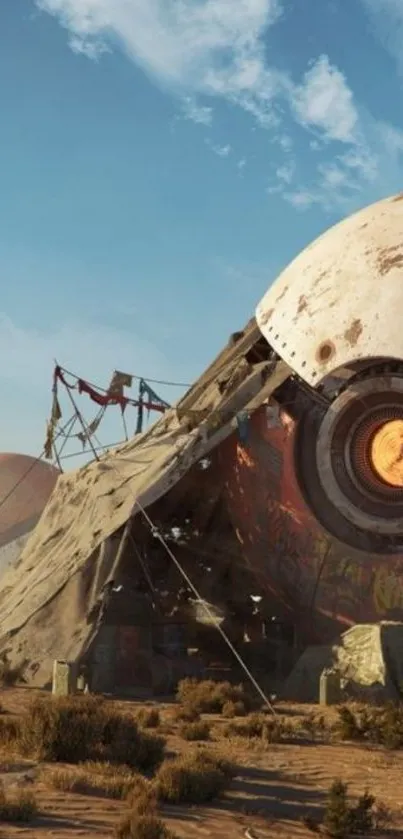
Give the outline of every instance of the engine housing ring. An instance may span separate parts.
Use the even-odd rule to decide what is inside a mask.
[[[367,487],[360,481],[357,486],[357,474],[352,463],[351,446],[354,433],[348,430],[340,435],[340,429],[358,409],[360,404],[364,403],[364,409],[358,416],[355,432],[375,413],[389,412],[403,419],[403,379],[398,376],[377,375],[355,382],[338,396],[334,401],[320,423],[316,445],[316,460],[319,480],[328,498],[345,519],[354,525],[369,532],[386,536],[395,536],[403,533],[403,490],[383,491],[382,484],[379,479],[379,493],[371,486]],[[338,445],[338,433],[341,437]]]

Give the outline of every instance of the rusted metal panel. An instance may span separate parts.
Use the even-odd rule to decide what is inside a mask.
[[[256,310],[257,323],[266,340],[303,380],[315,386],[335,369],[359,359],[386,357],[403,359],[403,332],[399,316],[403,309],[403,201],[398,200],[399,196],[381,201],[351,216],[326,232],[310,245],[285,269],[260,302]]]
[[[116,627],[101,625],[99,629],[93,652],[91,687],[92,691],[101,693],[113,691],[115,679],[116,648],[117,636],[117,631]]]
[[[150,628],[143,626],[122,626],[118,628],[116,656],[116,686],[121,689],[142,688],[151,690],[153,681],[152,674],[152,640]]]
[[[221,467],[226,479],[227,503],[233,523],[243,548],[245,561],[273,603],[275,614],[295,623],[299,637],[309,643],[331,641],[338,630],[344,630],[353,624],[389,620],[403,620],[403,554],[389,555],[360,551],[340,542],[326,531],[306,504],[297,477],[295,456],[296,424],[285,410],[280,411],[281,423],[276,427],[267,422],[267,414],[263,406],[251,419],[253,429],[247,450],[241,446],[235,435],[220,448]],[[280,479],[273,480],[273,459],[267,455],[274,449],[278,452],[276,468],[281,468]]]
[[[177,657],[186,654],[186,628],[182,623],[168,623],[155,624],[153,628],[153,646],[166,656],[173,657]]]

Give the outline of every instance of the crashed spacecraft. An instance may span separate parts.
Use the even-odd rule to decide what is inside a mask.
[[[227,475],[229,505],[248,560],[285,617],[297,615],[300,628],[307,640],[322,639],[349,625],[386,619],[403,620],[403,326],[403,194],[374,204],[334,226],[312,243],[285,269],[257,306],[256,319],[259,329],[277,357],[287,363],[291,374],[266,407],[262,407],[250,418],[249,446],[242,447],[230,438],[220,456]]]
[[[234,333],[224,349],[180,401],[153,426],[78,471],[61,475],[39,522],[14,568],[0,578],[0,650],[6,651],[13,663],[30,662],[27,681],[40,685],[47,683],[54,658],[80,660],[90,649],[103,650],[102,630],[94,621],[107,582],[124,583],[114,615],[116,635],[110,661],[132,662],[133,628],[128,632],[126,622],[133,622],[131,590],[143,566],[136,557],[141,552],[154,579],[161,568],[162,588],[174,592],[172,550],[203,597],[219,609],[260,594],[262,612],[288,624],[302,645],[330,640],[354,624],[403,619],[403,328],[403,196],[396,196],[372,205],[325,232],[285,269],[257,306],[256,315],[241,332]],[[187,528],[186,545],[174,540],[170,554],[158,537],[184,522]],[[253,590],[241,579],[245,570],[253,577]],[[203,548],[208,556],[209,574],[199,559]]]

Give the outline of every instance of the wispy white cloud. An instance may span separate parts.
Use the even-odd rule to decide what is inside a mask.
[[[330,140],[336,140],[346,143],[354,142],[358,124],[358,114],[354,102],[353,94],[347,84],[345,76],[335,67],[331,65],[328,57],[324,54],[314,63],[306,73],[301,85],[294,88],[291,95],[291,100],[297,120],[303,125],[309,127],[313,126],[322,130],[324,137]]]
[[[277,179],[268,191],[282,195],[295,206],[306,208],[316,203],[326,207],[340,205],[346,210],[360,192],[364,201],[378,197],[388,189],[385,171],[396,181],[401,175],[400,133],[391,127],[377,125],[374,119],[363,113],[343,72],[325,54],[313,61],[300,80],[274,66],[270,59],[270,34],[287,6],[286,0],[149,0],[33,0],[41,9],[57,17],[68,32],[72,47],[92,57],[104,49],[119,44],[134,62],[181,101],[185,117],[208,128],[212,123],[214,102],[220,99],[237,106],[250,114],[256,125],[271,131],[273,140],[285,158],[284,163],[277,162]],[[291,152],[299,164],[296,141],[286,121],[290,117],[307,132],[303,159],[310,155],[314,159],[308,184],[301,176],[296,165],[291,188],[289,156]],[[403,0],[361,0],[372,14],[383,12],[396,25],[396,31],[403,33]],[[224,157],[229,154],[225,147],[215,147],[216,153]]]
[[[391,194],[403,188],[403,132],[388,124],[378,122],[368,118],[364,119],[366,142],[362,140],[343,154],[334,156],[331,160],[318,163],[315,168],[315,173],[310,182],[302,185],[293,190],[281,189],[284,199],[300,210],[306,210],[317,204],[329,212],[336,210],[347,213],[386,194]]]
[[[290,152],[292,150],[293,146],[293,142],[292,138],[288,135],[282,135],[277,138],[277,140],[279,145],[282,149],[282,150],[286,152]]]
[[[207,139],[206,143],[217,156],[224,158],[228,157],[232,153],[232,148],[229,144],[223,145],[218,145],[211,142]]]
[[[313,205],[320,202],[318,200],[318,196],[313,193],[303,189],[300,189],[293,192],[284,192],[284,198],[296,209],[302,211],[308,209]]]
[[[403,72],[403,53],[402,49],[403,37],[403,3],[399,0],[361,0],[364,8],[373,24],[374,33],[395,60],[400,71]]]
[[[301,183],[290,191],[281,166],[277,171],[277,183],[268,191],[281,193],[286,200],[299,210],[306,210],[317,204],[328,211],[336,210],[346,213],[389,192],[400,188],[403,180],[403,133],[393,126],[376,120],[356,104],[353,94],[344,75],[336,68],[332,66],[326,56],[322,56],[309,68],[301,84],[292,91],[291,99],[296,119],[304,126],[314,129],[316,136],[309,144],[311,152],[317,157],[313,167],[313,172],[307,182],[305,172],[300,175]]]
[[[58,17],[69,33],[72,46],[94,56],[98,47],[103,50],[108,42],[119,41],[133,60],[163,84],[183,95],[189,117],[208,125],[211,120],[211,109],[197,105],[197,96],[220,97],[235,103],[253,116],[260,126],[272,128],[282,122],[276,101],[285,98],[290,102],[296,119],[303,125],[319,129],[330,139],[349,141],[354,131],[356,116],[351,94],[341,72],[331,65],[327,57],[323,56],[308,70],[301,84],[295,84],[287,73],[281,72],[267,60],[265,38],[282,15],[282,0],[200,0],[196,3],[192,0],[53,0],[35,0],[40,8]],[[289,148],[291,140],[287,135],[280,135],[280,142],[284,149]]]
[[[275,82],[265,65],[262,36],[281,14],[280,0],[239,0],[235,4],[229,0],[209,0],[195,3],[191,0],[96,0],[36,0],[38,7],[58,17],[62,24],[68,31],[75,47],[81,42],[86,51],[91,43],[94,49],[103,49],[109,41],[119,41],[133,60],[163,83],[194,94],[206,93],[238,98],[247,93],[249,103],[255,98],[257,108],[260,102],[264,111],[265,104],[271,97]]]
[[[213,119],[213,108],[208,106],[201,106],[191,97],[185,97],[183,101],[183,113],[186,119],[188,119],[196,124],[207,126],[211,126]]]
[[[102,55],[110,51],[108,47],[105,43],[96,43],[90,40],[83,39],[72,35],[70,39],[70,47],[75,54],[82,55],[91,60],[98,61]]]
[[[289,185],[293,179],[295,172],[295,160],[290,160],[281,166],[277,168],[276,172],[276,176],[279,181]]]

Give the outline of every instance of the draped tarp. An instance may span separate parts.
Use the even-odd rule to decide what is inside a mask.
[[[144,509],[166,494],[198,460],[204,457],[237,428],[237,416],[240,411],[254,412],[291,374],[285,362],[274,360],[248,362],[248,353],[261,338],[254,319],[237,335],[180,402],[147,431],[81,469],[61,476],[38,524],[27,544],[17,565],[0,580],[0,647],[8,649],[11,657],[39,661],[57,656],[70,657],[84,644],[86,635],[91,631],[88,622],[98,565],[106,562],[101,546],[121,528],[129,518],[139,513],[138,501]],[[67,602],[58,616],[56,598]],[[70,606],[67,588],[72,592]]]

